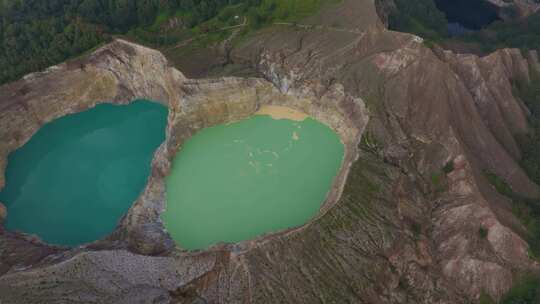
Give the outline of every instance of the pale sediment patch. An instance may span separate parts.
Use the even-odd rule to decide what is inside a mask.
[[[308,115],[302,112],[287,107],[281,106],[265,105],[260,108],[254,115],[268,115],[277,120],[282,119],[287,119],[297,121],[302,121],[306,119]]]

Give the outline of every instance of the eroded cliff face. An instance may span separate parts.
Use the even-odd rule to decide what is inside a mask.
[[[401,283],[397,286],[388,286],[388,281],[370,281],[376,288],[398,294],[404,284],[408,298],[402,302],[426,303],[447,302],[453,303],[475,299],[484,291],[498,299],[513,283],[513,274],[538,268],[538,263],[529,260],[523,227],[511,214],[511,202],[497,193],[486,181],[482,172],[488,170],[504,178],[517,193],[538,198],[538,186],[531,182],[517,163],[520,153],[514,137],[527,132],[527,112],[521,101],[512,96],[512,82],[528,80],[531,68],[537,68],[536,54],[524,58],[518,50],[502,50],[482,58],[471,55],[458,55],[426,48],[419,37],[387,31],[377,22],[364,27],[314,28],[308,30],[280,28],[251,40],[237,50],[238,59],[252,62],[283,91],[328,84],[341,83],[348,94],[363,97],[371,114],[365,139],[374,138],[371,145],[383,163],[382,167],[397,169],[404,174],[387,185],[392,191],[393,213],[389,212],[377,223],[390,222],[395,228],[388,228],[389,241],[377,249],[377,254],[396,264],[378,266],[395,274]],[[384,293],[374,298],[362,298],[368,302],[392,302]],[[455,170],[445,175],[442,168],[451,161]],[[487,229],[488,235],[485,239],[478,232],[481,227]],[[380,239],[384,233],[378,232],[372,234],[372,239]],[[364,289],[355,285],[358,293],[363,293]],[[375,263],[362,269],[371,269]],[[369,245],[362,242],[361,249]]]
[[[267,80],[232,78],[190,80],[168,65],[158,52],[118,40],[84,58],[0,88],[2,142],[0,159],[25,142],[45,121],[107,101],[124,103],[139,97],[160,101],[169,106],[170,113],[166,140],[155,154],[148,186],[109,238],[75,249],[51,247],[30,237],[1,230],[0,241],[0,299],[7,303],[73,302],[100,303],[467,303],[477,300],[482,291],[497,299],[512,286],[513,276],[527,270],[540,271],[540,265],[528,258],[524,229],[511,212],[511,202],[497,193],[486,181],[481,171],[488,170],[504,178],[517,193],[538,198],[540,188],[529,180],[517,163],[520,153],[514,136],[527,132],[526,109],[512,94],[512,81],[526,81],[538,62],[535,53],[525,58],[516,50],[502,50],[482,58],[426,48],[419,37],[385,30],[378,18],[372,0],[345,0],[301,24],[274,27],[258,33],[231,51],[235,62],[254,66]],[[175,247],[162,226],[158,216],[165,206],[163,177],[168,174],[171,158],[184,141],[201,128],[248,117],[264,104],[286,105],[303,111],[335,129],[347,147],[342,170],[319,216],[303,227],[236,244],[220,244],[204,251],[187,252]],[[448,163],[454,164],[451,172],[442,171]],[[486,238],[477,233],[481,227],[487,230]]]

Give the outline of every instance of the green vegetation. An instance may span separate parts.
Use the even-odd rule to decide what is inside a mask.
[[[526,275],[525,277],[521,278],[503,298],[501,302],[503,304],[535,304],[540,303],[540,277],[537,275]]]
[[[416,239],[419,239],[421,235],[422,231],[422,225],[418,223],[414,222],[412,222],[410,227],[413,234]]]
[[[487,229],[484,227],[480,227],[478,231],[479,235],[482,239],[486,239],[488,235],[488,229]]]
[[[274,22],[297,22],[314,13],[325,3],[332,3],[339,0],[50,0],[46,1],[28,0],[2,0],[0,4],[0,84],[14,80],[28,73],[40,70],[79,55],[111,39],[115,35],[122,35],[135,41],[157,47],[173,46],[181,42],[197,38],[199,44],[204,46],[225,40],[233,28],[242,28],[242,35]]]
[[[529,245],[529,257],[535,259],[540,256],[540,205],[538,200],[534,200],[523,198],[513,192],[511,188],[503,179],[492,173],[488,172],[484,172],[487,179],[496,189],[500,193],[512,199],[512,210],[514,214],[522,223],[528,231],[528,235],[526,239]],[[540,278],[537,276],[526,276],[513,286],[511,290],[503,298],[501,303],[506,304],[527,304],[540,303]],[[481,237],[484,233],[487,238],[487,230],[482,227],[479,231]],[[486,300],[479,303],[493,303]]]
[[[313,14],[324,5],[337,2],[341,0],[235,0],[223,7],[211,18],[204,20],[191,21],[190,12],[181,10],[177,11],[171,10],[162,12],[156,17],[156,21],[151,26],[134,28],[127,33],[128,37],[140,43],[147,44],[159,48],[165,47],[164,51],[168,56],[170,49],[186,41],[190,41],[190,49],[194,51],[199,50],[223,41],[230,37],[232,30],[240,30],[235,40],[239,41],[249,33],[271,24],[281,22],[294,24]],[[185,26],[170,27],[166,24],[173,18]]]
[[[453,161],[449,161],[443,168],[442,170],[445,174],[449,174],[450,173],[454,170],[454,166]]]
[[[491,185],[501,194],[511,199],[512,201],[512,213],[518,218],[529,233],[527,240],[529,244],[532,256],[540,256],[540,206],[538,200],[525,198],[515,193],[504,179],[489,171],[484,171],[484,175]]]
[[[538,200],[525,198],[515,193],[509,185],[500,177],[489,171],[484,171],[484,175],[490,183],[501,194],[506,196],[512,200],[512,212],[522,223],[528,232],[527,240],[530,246],[530,253],[532,257],[540,256],[540,205]]]
[[[251,7],[248,11],[248,15],[250,24],[254,29],[273,22],[297,22],[315,13],[323,4],[327,3],[338,2],[335,0],[262,0],[258,6]]]
[[[518,96],[524,102],[531,113],[529,117],[529,124],[532,130],[528,135],[518,139],[522,153],[521,165],[524,169],[530,178],[538,184],[540,184],[540,75],[533,72],[530,83],[523,82],[516,82],[514,85],[514,95]]]
[[[434,188],[435,192],[439,192],[444,191],[447,184],[446,179],[446,175],[450,173],[454,170],[454,166],[452,161],[447,162],[440,171],[433,172],[430,176],[431,183]]]
[[[360,147],[365,150],[369,152],[371,152],[375,154],[378,154],[382,148],[380,143],[373,133],[369,131],[365,131],[361,138]]]
[[[493,173],[485,169],[484,174],[490,184],[495,187],[496,191],[503,195],[504,195],[511,198],[513,197],[514,193],[511,187],[507,184],[505,180]]]
[[[0,2],[0,83],[13,80],[27,73],[39,70],[78,55],[110,39],[111,35],[124,33],[132,28],[140,26],[150,26],[156,19],[161,11],[177,10],[190,11],[191,17],[190,21],[194,23],[200,22],[214,16],[221,7],[229,4],[230,0],[50,0],[46,1],[28,0],[5,0]]]
[[[536,73],[532,73],[530,82],[516,82],[514,85],[515,89],[514,94],[518,96],[526,105],[532,114],[529,117],[529,124],[531,128],[531,132],[527,135],[517,139],[522,153],[521,166],[527,174],[535,183],[540,184],[540,76]],[[529,242],[531,249],[531,255],[535,257],[540,257],[540,200],[525,200],[521,199],[519,204],[514,205],[513,211],[521,220],[533,237]]]
[[[494,22],[483,30],[472,32],[459,37],[450,38],[448,30],[448,22],[444,13],[439,10],[435,4],[435,0],[421,0],[415,1],[395,0],[397,10],[390,13],[389,20],[389,27],[394,30],[412,33],[420,36],[427,40],[429,47],[433,42],[440,43],[458,43],[463,46],[468,44],[472,50],[479,50],[485,53],[490,52],[503,47],[513,47],[523,49],[540,49],[540,12],[536,13],[525,19],[508,22],[498,21]],[[463,14],[473,13],[463,9]],[[469,18],[476,18],[474,15]]]
[[[514,198],[513,201],[512,211],[515,216],[520,220],[525,227],[529,233],[527,240],[530,246],[530,251],[529,253],[532,258],[540,257],[540,210],[537,200],[531,200]]]
[[[480,46],[483,52],[491,52],[499,48],[508,47],[519,48],[523,50],[534,49],[540,49],[540,13],[535,13],[528,18],[523,20],[508,22],[497,21],[484,30],[466,35],[461,38],[464,42],[474,43]]]
[[[440,171],[440,172],[433,173],[430,177],[432,185],[433,185],[436,192],[440,192],[444,190],[445,184],[445,176],[444,172]]]
[[[495,304],[495,302],[487,293],[483,292],[482,292],[479,299],[479,304]]]
[[[389,17],[389,28],[405,32],[413,33],[420,36],[429,41],[439,41],[448,36],[447,25],[445,14],[438,10],[433,0],[419,0],[415,1],[399,0],[394,0],[397,10],[392,13]]]

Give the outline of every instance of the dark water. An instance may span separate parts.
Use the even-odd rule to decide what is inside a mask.
[[[447,29],[450,36],[462,36],[467,34],[471,32],[473,32],[473,30],[468,29],[462,26],[461,24],[457,23],[453,22],[455,23],[448,23]]]
[[[496,7],[482,0],[435,0],[438,9],[445,13],[449,23],[456,23],[460,25],[465,29],[470,30],[479,30],[499,19]]]
[[[283,119],[276,120],[268,116],[255,116],[249,119],[235,123],[217,126],[203,130],[187,141],[179,151],[174,161],[171,174],[167,179],[167,208],[162,216],[166,229],[181,246],[188,249],[200,249],[219,242],[236,242],[253,238],[262,234],[302,225],[316,215],[329,190],[342,162],[344,148],[336,133],[321,123],[309,118],[302,121]]]
[[[119,220],[126,212],[142,191],[150,172],[150,166],[154,151],[164,139],[167,119],[167,110],[164,106],[147,101],[138,101],[129,105],[121,106],[103,104],[84,112],[63,117],[45,125],[22,147],[10,155],[6,175],[6,187],[0,194],[0,200],[6,204],[8,210],[7,229],[36,234],[48,243],[74,246],[102,238],[114,230]]]

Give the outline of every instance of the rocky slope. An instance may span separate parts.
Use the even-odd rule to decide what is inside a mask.
[[[512,94],[512,81],[528,81],[530,70],[539,67],[535,52],[524,58],[518,50],[502,50],[482,58],[426,48],[419,37],[385,30],[371,0],[345,0],[301,24],[275,26],[249,38],[230,52],[235,63],[255,67],[265,79],[229,78],[190,80],[168,65],[164,57],[154,51],[118,40],[88,56],[0,88],[1,159],[5,167],[7,153],[22,145],[45,121],[107,101],[122,103],[141,97],[164,102],[170,110],[166,141],[155,154],[152,175],[145,190],[109,238],[73,250],[48,246],[29,236],[2,231],[0,237],[0,299],[4,303],[171,303],[475,303],[483,291],[497,299],[512,286],[515,276],[527,270],[540,271],[540,265],[528,257],[524,228],[511,212],[511,202],[492,189],[481,172],[488,170],[505,179],[516,192],[529,197],[539,197],[540,188],[529,180],[518,164],[520,153],[514,137],[527,132],[527,109]],[[160,223],[159,214],[165,206],[163,177],[168,173],[171,157],[184,140],[203,127],[249,116],[262,104],[287,105],[304,111],[335,129],[347,146],[346,160],[332,192],[318,217],[303,227],[232,245],[221,244],[204,251],[186,252],[174,246]],[[451,162],[452,170],[442,170]]]
[[[335,35],[330,29],[291,32],[287,30],[250,42],[240,56],[251,58],[268,77],[278,84],[286,82],[288,87],[302,86],[312,82],[344,84],[345,92],[364,98],[371,113],[368,129],[379,144],[378,153],[387,164],[398,168],[405,174],[401,178],[423,195],[422,199],[411,195],[412,190],[396,182],[394,202],[401,202],[395,218],[388,216],[396,226],[421,227],[422,232],[418,238],[426,237],[425,244],[410,238],[407,247],[414,248],[406,257],[397,255],[394,259],[406,265],[385,266],[389,269],[399,269],[398,274],[405,277],[407,289],[422,294],[414,301],[428,303],[444,301],[444,297],[434,298],[427,290],[439,294],[440,279],[450,283],[460,291],[451,292],[446,287],[444,293],[455,293],[474,299],[483,291],[497,298],[512,285],[512,272],[534,267],[528,259],[526,243],[516,234],[523,230],[510,212],[509,202],[497,194],[485,181],[481,172],[487,168],[506,179],[515,190],[525,195],[538,196],[538,187],[529,181],[515,161],[519,155],[512,136],[526,131],[525,112],[519,101],[512,97],[510,82],[515,79],[528,76],[528,64],[517,51],[504,50],[483,59],[471,57],[477,64],[468,64],[466,59],[452,54],[436,54],[424,47],[418,37],[385,31],[377,23],[357,35],[358,28],[350,28]],[[434,175],[439,173],[447,162],[453,162],[455,170],[447,176],[443,192],[437,185],[430,185]],[[379,254],[390,258],[398,239],[405,243],[403,236],[395,236],[395,241],[380,249]],[[489,229],[487,240],[482,239],[478,232],[481,226]],[[429,270],[419,260],[435,268]],[[404,255],[406,250],[402,248],[396,251]],[[393,288],[382,285],[381,289],[388,290]],[[422,280],[408,276],[423,276]],[[426,253],[425,257],[419,257],[419,253]],[[506,141],[498,141],[506,136]]]

